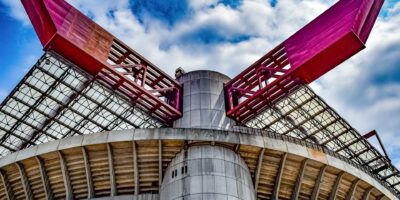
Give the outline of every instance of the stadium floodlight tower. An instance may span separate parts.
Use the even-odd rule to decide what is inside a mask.
[[[384,0],[341,0],[253,64],[233,79],[214,71],[196,71],[188,72],[178,69],[174,79],[63,0],[21,0],[45,50],[44,54],[0,106],[0,199],[12,200],[27,199],[133,199],[141,200],[212,199],[220,200],[283,199],[400,199],[400,173],[392,164],[382,145],[383,154],[366,140],[373,136],[379,137],[375,131],[361,135],[310,89],[307,85],[364,48],[370,32],[382,6]]]

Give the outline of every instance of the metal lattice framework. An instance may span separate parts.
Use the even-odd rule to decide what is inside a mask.
[[[152,128],[172,126],[173,122],[182,116],[181,107],[182,85],[132,49],[63,0],[21,0],[47,54],[42,57],[0,106],[0,157],[30,146],[79,134],[85,134],[113,130],[121,130],[135,128]],[[340,155],[371,173],[376,174],[386,187],[393,189],[400,195],[400,173],[391,163],[388,157],[384,156],[319,97],[306,85],[324,74],[363,49],[382,5],[384,0],[342,0],[283,42],[225,85],[224,89],[227,106],[227,115],[241,125],[253,128],[272,131],[285,137],[289,136],[320,145]]]
[[[310,83],[351,57],[363,49],[381,8],[383,4],[383,0],[343,0],[338,2],[294,34],[280,44],[227,83],[225,87],[225,92],[227,99],[227,115],[240,123],[242,123],[263,112],[267,104],[283,95],[297,85],[304,83]]]
[[[254,128],[266,130],[271,130],[277,133],[294,137],[324,146],[330,150],[339,154],[365,168],[372,173],[378,175],[381,180],[387,183],[387,186],[392,187],[399,193],[400,189],[400,172],[393,166],[388,158],[384,156],[348,123],[341,117],[323,100],[318,96],[306,85],[301,85],[296,87],[285,96],[269,104],[264,112],[246,123],[247,126]]]
[[[46,51],[51,51],[55,52],[71,62],[89,74],[103,80],[109,86],[123,94],[132,100],[145,111],[161,121],[170,125],[182,115],[180,111],[181,102],[180,101],[182,86],[175,80],[145,58],[108,32],[78,10],[63,0],[21,0],[33,25],[41,43]]]
[[[106,85],[95,77],[89,75],[54,53],[50,53],[43,56],[28,73],[9,96],[5,99],[0,108],[0,156],[37,144],[79,134],[85,134],[111,130],[118,130],[134,128],[153,128],[163,126],[163,123],[150,116],[132,103],[129,99],[107,87]]]

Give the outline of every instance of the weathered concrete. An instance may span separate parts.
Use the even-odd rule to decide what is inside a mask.
[[[171,162],[166,171],[161,189],[161,200],[186,199],[212,199],[221,200],[232,199],[251,200],[255,198],[254,188],[249,170],[246,164],[240,156],[231,150],[223,147],[206,145],[194,146],[190,147],[186,150],[181,151]]]
[[[160,199],[158,194],[142,194],[140,195],[136,195],[138,196],[132,195],[124,195],[112,197],[93,198],[90,198],[90,200],[158,200]]]
[[[381,182],[363,171],[359,166],[355,166],[347,161],[331,155],[329,155],[320,150],[304,146],[299,141],[279,139],[279,135],[275,135],[269,132],[256,131],[252,129],[233,129],[229,131],[204,129],[184,128],[161,128],[159,129],[137,129],[106,132],[68,138],[31,147],[8,155],[0,159],[0,168],[5,169],[9,166],[13,166],[18,162],[24,162],[37,156],[46,159],[57,151],[68,151],[73,148],[78,148],[81,153],[81,147],[94,148],[98,146],[110,144],[121,143],[144,142],[155,141],[153,156],[154,160],[155,170],[151,174],[156,175],[154,183],[159,183],[159,174],[160,159],[165,159],[165,157],[159,155],[160,147],[158,142],[179,141],[183,142],[194,141],[217,145],[228,144],[235,146],[245,146],[253,148],[257,148],[266,149],[266,152],[273,150],[291,155],[303,157],[337,169],[355,177],[375,188],[390,199],[397,199]],[[215,185],[219,181],[225,180],[227,184],[232,184],[238,174],[230,175],[230,167],[226,167],[234,163],[239,164],[241,168],[246,169],[247,166],[241,161],[239,154],[231,154],[221,153],[221,149],[226,149],[220,146],[211,149],[207,148],[197,151],[188,150],[188,154],[193,162],[202,162],[200,163],[191,165],[188,169],[203,173],[203,160],[215,160],[222,163],[214,165],[224,166],[226,172],[214,171],[205,173],[204,175],[213,180]],[[254,163],[257,163],[259,151],[257,151],[254,156],[250,156]],[[200,176],[197,181],[203,185],[203,174],[197,174],[193,178]],[[169,154],[169,147],[161,147],[162,154]],[[236,194],[227,194],[231,197],[240,198],[242,194],[237,192]],[[209,184],[205,184],[208,197],[208,192],[212,196],[212,188],[208,188]],[[191,192],[199,188],[195,188],[184,194],[193,194],[193,198],[197,196]],[[131,170],[138,176],[139,172],[137,168]],[[170,177],[171,173],[166,171],[164,177]],[[268,173],[260,172],[260,179]],[[221,178],[217,180],[216,176],[222,176],[226,179]],[[75,161],[84,163],[84,157],[82,154],[82,161]],[[82,173],[85,175],[85,168],[82,168]],[[236,151],[235,148],[231,148],[231,152]],[[189,146],[189,149],[197,147],[195,146]],[[236,153],[241,153],[239,147]],[[147,157],[141,157],[146,162]],[[108,160],[104,158],[106,166]],[[226,160],[235,161],[226,163]],[[181,151],[185,147],[179,147]],[[197,173],[191,171],[191,175]],[[81,177],[86,180],[86,176]],[[142,194],[139,190],[137,193]],[[250,186],[254,189],[254,185]],[[133,163],[127,165],[134,165]]]
[[[227,130],[235,123],[230,119],[226,117],[225,110],[225,104],[223,88],[223,84],[228,82],[230,78],[218,72],[201,70],[203,71],[194,71],[184,74],[178,79],[183,85],[183,117],[174,122],[174,127],[179,128],[201,128]]]

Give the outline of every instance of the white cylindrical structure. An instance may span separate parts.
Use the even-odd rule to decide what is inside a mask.
[[[197,200],[207,199],[210,200],[251,200],[255,199],[255,195],[254,188],[249,170],[243,159],[237,154],[231,150],[220,146],[203,145],[201,146],[192,146],[185,150],[181,151],[172,161],[169,165],[165,173],[160,193],[160,200],[167,200],[184,199]]]
[[[223,130],[227,130],[232,126],[234,122],[226,116],[225,110],[225,101],[223,89],[223,84],[228,82],[230,78],[218,72],[201,70],[202,71],[194,71],[186,73],[179,77],[178,81],[183,84],[183,117],[174,122],[174,127],[179,128],[202,128]]]

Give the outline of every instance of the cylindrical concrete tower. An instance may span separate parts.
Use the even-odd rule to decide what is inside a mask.
[[[223,84],[228,82],[230,78],[223,74],[212,71],[201,70],[199,71],[193,71],[184,74],[178,78],[179,82],[183,84],[184,91],[183,94],[183,117],[177,120],[174,124],[174,128],[199,128],[212,129],[227,130],[235,123],[225,115],[225,105],[223,89]]]
[[[357,131],[306,85],[360,50],[365,42],[384,0],[342,0],[232,79],[221,73],[203,70],[185,73],[181,68],[176,69],[175,80],[135,51],[64,1],[34,0],[22,0],[46,52],[0,105],[0,200],[231,200],[400,200],[400,172],[391,162],[387,155],[382,154]],[[367,136],[378,135],[371,131]],[[325,34],[333,37],[322,38]],[[336,27],[342,28],[335,32]]]
[[[186,199],[197,200],[205,199],[210,200],[240,200],[251,200],[255,198],[254,188],[248,167],[241,157],[231,150],[224,147],[205,145],[193,146],[183,150],[173,159],[166,171],[160,193],[160,200]]]
[[[182,150],[172,161],[169,165],[164,176],[163,183],[160,192],[160,200],[187,199],[231,199],[250,200],[255,198],[254,188],[249,170],[242,158],[230,149],[216,146],[206,145],[192,146],[187,149]],[[182,74],[178,79],[183,85],[184,90],[183,95],[183,117],[175,122],[174,128],[192,128],[211,129],[228,130],[233,126],[234,122],[230,119],[226,117],[223,85],[228,82],[230,78],[218,72],[201,70]]]

